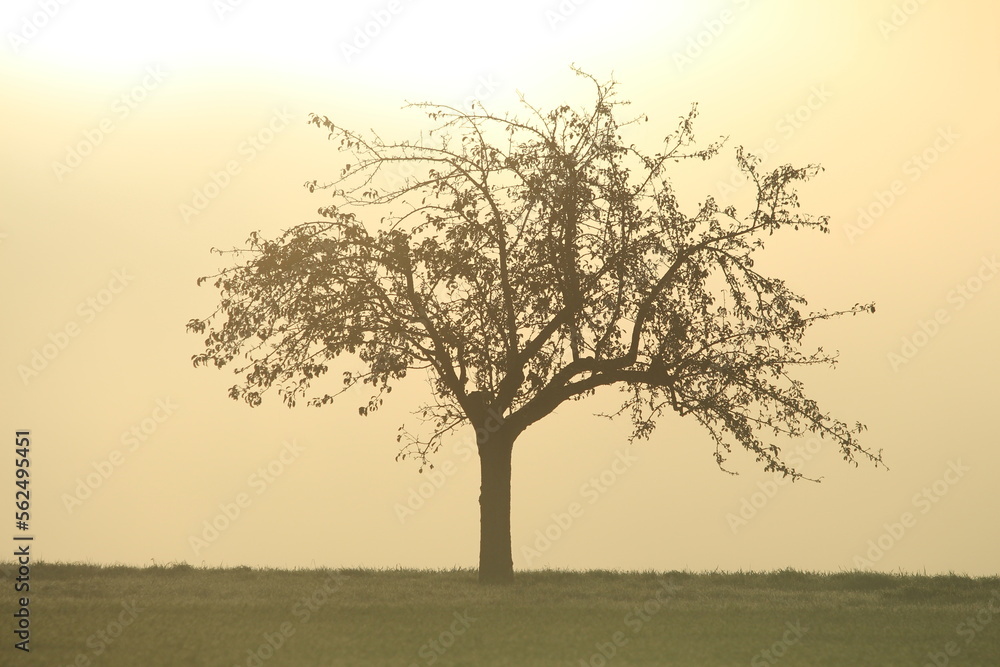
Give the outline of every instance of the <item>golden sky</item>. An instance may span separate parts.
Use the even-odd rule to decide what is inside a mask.
[[[473,449],[458,437],[438,455],[439,478],[420,475],[412,462],[395,463],[396,433],[427,387],[415,380],[369,419],[357,416],[357,396],[319,410],[284,407],[271,400],[255,411],[226,397],[233,374],[191,368],[201,337],[185,333],[183,324],[212,310],[216,294],[193,281],[219,265],[209,248],[238,246],[253,229],[271,233],[312,218],[329,195],[305,191],[303,182],[332,178],[344,161],[306,115],[315,111],[350,127],[407,139],[428,125],[403,102],[428,100],[460,105],[477,96],[493,111],[516,110],[518,90],[538,104],[588,104],[591,90],[568,66],[620,81],[620,93],[650,119],[636,137],[654,147],[698,101],[700,140],[730,137],[721,155],[709,164],[682,164],[675,180],[689,210],[708,195],[739,205],[749,194],[731,179],[736,145],[759,152],[766,167],[819,162],[826,171],[801,190],[807,211],[831,215],[831,235],[800,233],[774,237],[761,263],[810,298],[810,307],[836,309],[875,300],[877,313],[816,326],[807,342],[842,351],[839,366],[804,374],[812,395],[838,417],[868,424],[864,444],[883,453],[890,470],[847,466],[830,445],[793,441],[785,448],[818,483],[778,484],[740,451],[729,458],[735,477],[717,470],[708,434],[682,418],[665,419],[650,440],[627,445],[628,424],[592,416],[615,406],[615,391],[567,406],[523,434],[515,447],[512,515],[515,568],[735,569],[886,570],[996,574],[999,446],[995,413],[1000,362],[995,343],[1000,309],[1000,223],[994,202],[1000,107],[1000,6],[990,2],[601,1],[476,3],[399,0],[347,3],[184,0],[156,5],[103,0],[84,3],[8,0],[0,11],[4,212],[0,225],[5,341],[0,395],[4,433],[31,428],[34,553],[48,560],[131,563],[182,561],[207,565],[472,567],[478,562],[478,470]],[[574,502],[583,508],[568,524],[562,516]],[[214,538],[204,522],[224,526]]]

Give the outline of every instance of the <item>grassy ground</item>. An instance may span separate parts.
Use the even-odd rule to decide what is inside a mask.
[[[511,666],[752,665],[993,666],[1000,665],[1000,578],[934,577],[848,573],[822,575],[787,571],[772,573],[677,573],[545,572],[518,574],[515,586],[499,588],[479,587],[472,572],[197,569],[185,565],[142,569],[40,563],[31,572],[31,655],[12,649],[12,594],[3,595],[6,644],[0,648],[0,665],[33,664],[54,667],[192,665],[257,667],[394,665],[403,667],[436,665]]]

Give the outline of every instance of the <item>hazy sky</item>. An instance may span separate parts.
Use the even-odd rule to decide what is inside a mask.
[[[48,560],[131,563],[182,561],[207,565],[472,567],[478,558],[478,463],[469,439],[455,438],[438,456],[439,479],[418,474],[416,463],[395,463],[395,434],[428,387],[418,378],[370,418],[357,416],[358,395],[322,409],[285,408],[271,399],[255,411],[226,397],[233,373],[191,368],[202,337],[185,333],[186,321],[209,314],[217,295],[194,280],[220,266],[209,248],[239,246],[253,229],[273,233],[315,216],[329,193],[308,193],[301,184],[333,177],[344,161],[306,114],[325,114],[346,126],[406,139],[428,125],[403,102],[429,100],[461,105],[478,96],[495,112],[517,108],[517,89],[539,104],[589,104],[591,89],[568,65],[621,82],[620,93],[651,120],[636,137],[653,149],[694,101],[700,103],[699,139],[730,138],[713,162],[681,165],[675,179],[689,213],[708,195],[740,205],[748,191],[730,182],[736,145],[765,156],[765,165],[821,163],[826,171],[801,191],[807,211],[832,216],[831,233],[776,235],[760,263],[810,298],[810,307],[837,309],[875,300],[877,313],[816,326],[806,342],[842,351],[840,365],[801,376],[819,403],[845,421],[868,424],[863,444],[882,451],[890,470],[847,466],[830,445],[790,441],[785,452],[820,483],[775,484],[746,453],[733,452],[730,476],[717,469],[709,436],[691,420],[667,418],[648,441],[626,445],[629,424],[591,416],[616,405],[614,390],[564,407],[523,434],[515,447],[512,518],[515,568],[802,569],[997,573],[1000,442],[996,427],[1000,229],[995,203],[1000,107],[1000,7],[994,2],[601,1],[476,3],[405,0],[341,3],[184,0],[156,5],[107,0],[62,3],[7,1],[0,12],[3,160],[0,242],[5,340],[0,393],[3,432],[32,429],[35,554]],[[573,502],[584,510],[569,526],[554,522]]]

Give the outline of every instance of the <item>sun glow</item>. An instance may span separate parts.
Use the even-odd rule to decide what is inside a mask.
[[[686,2],[633,3],[610,20],[608,14],[585,0],[556,0],[541,4],[523,0],[502,5],[475,5],[453,1],[418,3],[413,0],[391,0],[347,6],[293,0],[280,6],[246,0],[181,0],[155,8],[122,0],[98,0],[87,3],[17,1],[9,5],[6,41],[15,56],[47,65],[104,74],[127,73],[156,62],[173,70],[211,66],[238,67],[300,75],[322,73],[343,80],[377,80],[380,86],[440,86],[446,82],[471,81],[494,72],[520,70],[519,86],[543,75],[536,63],[554,53],[565,52],[567,64],[583,56],[597,58],[615,42],[607,37],[613,33],[634,33],[636,41],[655,39],[673,43],[705,9]],[[444,33],[450,38],[429,37]]]

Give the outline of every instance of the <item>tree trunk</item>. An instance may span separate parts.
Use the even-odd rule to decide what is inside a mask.
[[[481,530],[479,572],[479,582],[484,584],[511,583],[513,578],[510,512],[511,508],[511,457],[514,438],[502,431],[490,433],[484,430],[479,430],[478,446],[481,466],[481,492],[480,496]]]

